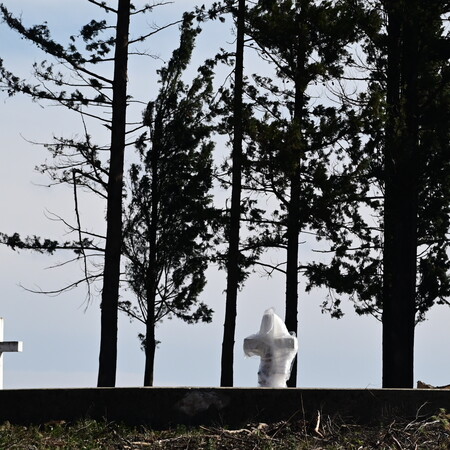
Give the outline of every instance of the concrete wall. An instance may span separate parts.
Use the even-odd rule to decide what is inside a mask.
[[[43,423],[54,420],[71,421],[84,418],[101,419],[132,424],[144,424],[156,428],[164,428],[180,424],[193,425],[202,424],[238,427],[251,422],[270,422],[292,419],[314,420],[319,410],[323,417],[338,415],[349,422],[368,423],[392,416],[410,418],[433,415],[442,407],[450,412],[450,391],[438,390],[377,390],[305,389],[240,388],[92,388],[88,389],[56,389],[6,390],[0,391],[0,423],[6,421],[13,423]]]

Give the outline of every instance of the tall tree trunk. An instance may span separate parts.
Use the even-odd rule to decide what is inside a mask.
[[[151,177],[151,198],[148,236],[149,254],[145,281],[146,285],[146,296],[147,310],[146,325],[145,348],[145,359],[144,386],[152,386],[154,378],[154,362],[156,347],[155,329],[156,325],[155,313],[157,289],[158,285],[157,250],[159,219],[160,191],[160,145],[163,126],[160,118],[156,118],[152,139],[152,147],[150,153]]]
[[[153,290],[153,296],[147,300],[147,309],[148,307],[146,322],[145,350],[145,355],[144,386],[153,386],[154,380],[154,362],[156,349],[155,326],[155,296]],[[151,293],[147,294],[151,296]]]
[[[298,269],[300,221],[301,175],[301,158],[305,150],[302,132],[302,125],[306,100],[305,94],[308,83],[306,76],[307,52],[306,46],[309,39],[306,17],[308,13],[309,0],[302,0],[297,2],[297,8],[298,36],[296,66],[294,83],[295,95],[294,112],[291,145],[292,172],[290,176],[290,198],[288,207],[287,230],[287,255],[286,278],[286,302],[285,321],[288,331],[298,333]],[[297,383],[297,357],[293,364],[291,375],[287,383],[288,387],[295,387]]]
[[[147,313],[146,322],[145,347],[145,360],[144,379],[143,386],[153,386],[154,376],[154,363],[156,348],[155,328],[156,328],[155,312],[156,302],[157,279],[156,262],[156,226],[152,225],[150,231],[150,249],[149,264],[146,276],[146,293]],[[153,230],[155,233],[153,236]]]
[[[287,258],[286,277],[285,322],[288,331],[298,333],[298,263],[299,253],[298,249],[299,243],[299,225],[300,219],[299,215],[300,203],[300,168],[298,164],[290,180],[290,198],[288,210],[287,237]],[[297,358],[295,358],[293,364],[290,377],[287,383],[288,387],[295,387],[297,383]]]
[[[103,286],[101,308],[101,335],[98,380],[98,386],[113,387],[116,381],[117,349],[117,332],[120,267],[122,240],[122,194],[126,120],[128,43],[130,12],[130,0],[119,0],[118,5],[114,68],[111,141],[107,207],[107,224],[105,254]]]
[[[229,241],[227,267],[227,278],[226,303],[221,363],[221,386],[233,386],[234,345],[237,309],[237,295],[239,282],[240,266],[239,236],[240,232],[242,152],[243,132],[242,118],[243,94],[243,67],[244,45],[244,30],[245,0],[239,0],[237,15],[237,30],[234,99],[233,113],[234,117],[234,129],[232,159],[232,189],[229,231]]]
[[[417,88],[418,72],[417,66],[418,54],[417,31],[415,21],[418,17],[416,0],[411,0],[406,5],[402,2],[397,2],[388,8],[388,56],[387,89],[388,120],[386,128],[385,155],[385,202],[384,225],[383,274],[383,388],[413,388],[416,279],[418,195],[418,98]]]

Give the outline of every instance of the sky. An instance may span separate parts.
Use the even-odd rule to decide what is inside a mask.
[[[32,293],[28,289],[53,289],[75,280],[81,273],[77,264],[51,268],[67,259],[67,254],[57,253],[52,257],[24,251],[16,252],[0,245],[0,316],[5,319],[5,340],[20,340],[24,342],[24,353],[4,354],[4,388],[9,389],[24,388],[95,387],[97,379],[100,317],[99,296],[87,304],[85,288],[81,287],[56,297]],[[73,136],[80,132],[80,119],[53,105],[34,103],[24,96],[9,97],[0,92],[0,208],[0,232],[66,238],[67,229],[52,214],[74,221],[72,190],[64,186],[48,187],[49,179],[34,169],[49,158],[48,151],[38,142],[50,142],[53,136]],[[345,318],[337,320],[321,313],[320,305],[328,293],[322,289],[306,293],[302,281],[299,287],[299,360],[298,387],[381,388],[381,324],[373,318],[356,316],[349,302],[344,303]],[[157,338],[161,341],[155,359],[155,386],[218,386],[220,382],[220,362],[225,300],[225,273],[213,267],[208,270],[208,285],[200,298],[216,311],[211,324],[187,325],[175,319],[162,322],[157,329]],[[252,274],[239,295],[235,350],[234,385],[244,387],[257,386],[258,358],[245,358],[242,348],[243,339],[258,331],[263,312],[272,306],[284,318],[284,280],[278,275],[268,278],[257,272]],[[415,379],[435,385],[450,384],[450,308],[433,307],[425,322],[416,327]],[[67,36],[92,19],[93,6],[79,0],[8,0],[3,3],[30,25],[46,21],[55,36],[67,43]],[[129,83],[133,96],[148,100],[155,96],[155,71],[178,43],[178,29],[172,28],[148,41],[147,50],[159,58],[130,59]],[[119,324],[117,386],[142,386],[144,359],[137,336],[142,327],[121,314]],[[0,22],[0,55],[5,65],[31,80],[31,65],[43,57],[38,50],[19,38]],[[199,39],[193,63],[200,62],[221,46],[232,48],[234,40],[230,24],[207,26]],[[176,0],[171,4],[157,8],[152,16],[132,29],[132,33],[145,32],[155,23],[163,25],[177,19],[182,11],[193,7],[196,1]],[[91,230],[104,229],[104,204],[88,195],[82,195],[80,199],[82,222]],[[245,66],[248,73],[258,72],[258,62],[248,55]],[[300,255],[308,254],[311,245],[307,242],[300,247]],[[104,130],[97,128],[95,138],[105,139]]]

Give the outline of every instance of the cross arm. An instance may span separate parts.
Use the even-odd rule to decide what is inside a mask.
[[[0,342],[0,353],[7,352],[22,352],[23,350],[23,342],[21,341],[2,341],[4,342]]]
[[[244,352],[249,356],[257,355],[258,356],[263,356],[264,354],[272,349],[279,348],[277,349],[294,350],[296,347],[296,339],[292,336],[288,336],[271,339],[270,340],[266,337],[262,337],[262,338],[258,335],[254,335],[244,339]]]

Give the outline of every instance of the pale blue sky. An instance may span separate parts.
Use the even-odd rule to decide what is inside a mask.
[[[100,319],[98,298],[86,308],[84,288],[80,288],[55,298],[32,294],[18,285],[50,289],[71,281],[80,275],[77,268],[45,269],[67,258],[62,253],[51,257],[25,252],[18,253],[0,246],[0,317],[5,317],[5,339],[25,341],[23,354],[5,354],[5,388],[73,387],[96,385]],[[73,220],[72,191],[65,187],[46,188],[47,178],[33,170],[48,157],[46,150],[27,141],[49,142],[53,134],[71,136],[80,131],[80,119],[54,106],[43,107],[21,96],[9,98],[0,93],[1,154],[0,177],[1,232],[34,234],[57,238],[64,237],[64,228],[46,217],[47,210]],[[349,302],[345,306],[346,316],[338,322],[321,313],[319,306],[327,292],[317,290],[305,295],[303,282],[299,290],[299,387],[381,387],[381,325],[372,317],[356,317]],[[213,323],[206,325],[186,325],[176,320],[163,322],[157,329],[158,337],[162,342],[157,352],[155,370],[155,385],[218,386],[220,378],[220,356],[224,315],[225,285],[224,273],[211,268],[208,273],[208,285],[201,298],[215,310]],[[256,386],[259,361],[243,357],[242,342],[245,337],[258,331],[263,311],[273,306],[280,316],[284,316],[284,282],[278,275],[269,280],[254,273],[239,296],[235,354],[235,386]],[[415,378],[436,385],[450,383],[450,309],[436,306],[429,315],[429,320],[417,327]],[[73,34],[85,23],[92,19],[90,11],[96,9],[80,0],[9,0],[4,3],[16,12],[21,12],[25,23],[34,24],[46,20],[57,36]],[[119,327],[118,386],[137,386],[142,384],[144,356],[139,347],[137,333],[143,331],[139,324],[131,324],[121,315]],[[42,56],[37,50],[0,25],[0,56],[7,66],[30,78],[30,65]],[[131,61],[129,77],[132,93],[146,101],[155,96],[155,70],[160,64],[148,58],[145,63]],[[233,40],[229,25],[209,25],[199,40],[195,60],[199,63],[219,46],[232,46]],[[85,195],[81,200],[83,221],[94,229],[103,229],[104,204]],[[141,30],[155,22],[161,25],[178,17],[179,12],[192,7],[196,2],[176,0],[174,4],[159,8],[148,22],[139,24]],[[174,29],[148,42],[148,49],[165,60],[178,42],[178,34]],[[249,73],[258,69],[249,55],[245,64]],[[301,256],[309,251],[306,245],[299,248]],[[98,129],[96,136],[104,137],[104,133]]]

